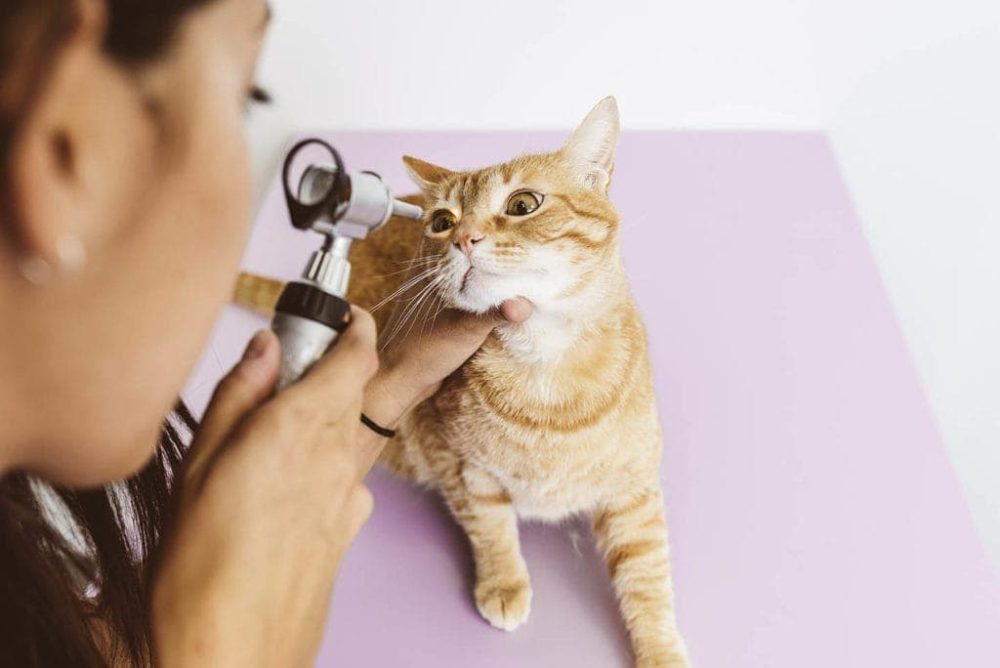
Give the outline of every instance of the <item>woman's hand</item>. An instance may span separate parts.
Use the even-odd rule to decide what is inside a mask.
[[[412,335],[393,342],[382,354],[380,370],[369,385],[364,408],[368,415],[384,426],[393,425],[405,411],[433,394],[445,378],[456,370],[478,350],[495,327],[506,322],[520,323],[528,319],[534,310],[532,304],[524,297],[503,302],[500,308],[482,315],[474,315],[449,309],[437,316],[430,331]]]
[[[372,458],[358,443],[359,417],[365,385],[376,371],[375,328],[371,315],[355,309],[352,323],[335,346],[304,378],[275,397],[271,397],[278,373],[279,346],[274,334],[264,331],[255,336],[242,360],[218,386],[189,456],[180,493],[178,521],[166,542],[155,577],[151,604],[158,665],[168,666],[310,666],[320,645],[330,596],[341,558],[371,512],[372,498],[361,482]]]

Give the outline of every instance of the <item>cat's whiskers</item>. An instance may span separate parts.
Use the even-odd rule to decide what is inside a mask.
[[[439,314],[447,307],[439,290],[435,298],[436,309],[430,319],[428,330],[432,332]],[[422,330],[421,334],[423,334]]]
[[[432,332],[438,316],[450,305],[446,301],[443,291],[439,289],[436,291],[435,300],[435,309],[433,315],[430,317],[429,322],[428,330]]]
[[[393,317],[394,322],[391,330],[388,336],[381,342],[380,347],[383,348],[391,342],[400,332],[407,322],[415,313],[417,308],[423,303],[424,299],[436,289],[444,279],[444,275],[438,275],[428,282],[415,296],[408,299],[408,303],[398,318]]]
[[[389,334],[380,344],[380,348],[383,349],[396,338],[406,325],[415,311],[418,304],[414,303],[407,306],[399,317],[394,320],[392,328]],[[423,297],[423,290],[421,295]]]
[[[438,272],[437,266],[434,266],[421,272],[404,282],[401,286],[369,310],[373,312],[379,309],[388,303],[393,301],[410,289],[432,275]]]
[[[426,269],[439,262],[440,256],[435,255],[421,258],[415,258],[411,260],[396,262],[397,265],[406,264],[407,266],[399,270],[383,274],[374,275],[377,278],[385,278],[412,271],[416,269]]]
[[[410,267],[420,266],[422,264],[434,263],[440,259],[440,255],[435,254],[423,257],[416,257],[412,259],[398,262],[395,264],[406,265]]]
[[[434,290],[425,290],[420,300],[417,304],[414,316],[411,320],[410,324],[404,336],[408,336],[413,329],[414,325],[421,319],[421,314],[425,305],[433,303],[433,298],[438,293]]]

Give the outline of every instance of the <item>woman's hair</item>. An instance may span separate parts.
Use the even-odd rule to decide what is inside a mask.
[[[100,489],[82,491],[54,488],[24,473],[7,474],[0,482],[0,660],[4,666],[90,666],[123,665],[145,666],[153,663],[148,602],[147,562],[156,547],[171,510],[170,489],[187,440],[196,424],[184,406],[180,404],[164,425],[155,458],[134,478]]]
[[[0,478],[0,662],[5,666],[104,666],[110,663],[141,666],[154,664],[148,602],[148,562],[169,519],[171,486],[186,443],[196,425],[190,413],[180,404],[164,425],[155,457],[136,477],[101,489],[85,491],[53,488],[19,471]],[[80,22],[74,0],[4,0],[0,20],[0,232],[11,239],[9,198],[12,145],[45,84],[55,56]],[[185,13],[212,0],[105,0],[107,27],[104,49],[124,66],[137,66],[163,55]]]

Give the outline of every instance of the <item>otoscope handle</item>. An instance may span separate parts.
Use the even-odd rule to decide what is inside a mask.
[[[281,344],[281,362],[278,386],[279,391],[296,381],[336,342],[339,335],[347,327],[350,304],[341,297],[329,293],[312,284],[294,281],[286,286],[276,306],[272,327]]]

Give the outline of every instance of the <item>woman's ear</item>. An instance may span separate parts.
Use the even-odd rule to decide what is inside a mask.
[[[605,193],[609,185],[620,134],[619,110],[615,97],[609,96],[600,101],[590,112],[562,149],[562,153],[571,164],[573,169],[587,187]]]
[[[11,213],[18,253],[32,262],[37,279],[44,279],[44,271],[78,269],[90,244],[109,236],[111,227],[122,222],[123,212],[135,204],[121,198],[144,172],[140,162],[146,126],[139,87],[104,55],[102,45],[105,28],[105,4],[96,0],[76,1],[78,13],[73,32],[53,57],[43,84],[31,103],[31,111],[15,137],[11,152],[10,195]]]
[[[404,156],[403,161],[412,180],[424,191],[432,190],[454,174],[454,172],[443,167],[408,156]]]

